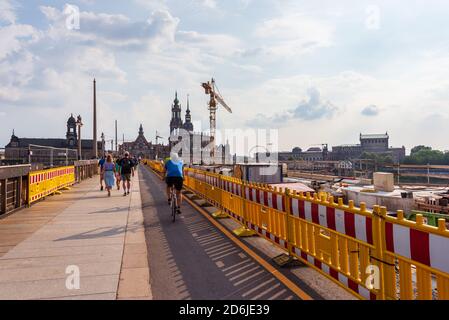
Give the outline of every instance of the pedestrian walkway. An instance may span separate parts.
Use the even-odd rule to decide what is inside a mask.
[[[114,190],[112,198],[107,198],[107,193],[100,191],[97,177],[75,185],[73,189],[60,196],[53,196],[22,211],[0,220],[0,237],[3,241],[0,260],[0,299],[151,299],[146,248],[145,243],[138,176],[135,176],[130,196],[124,197],[121,192]],[[76,277],[79,270],[79,287]]]

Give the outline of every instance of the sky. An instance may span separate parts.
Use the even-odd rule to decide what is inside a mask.
[[[391,146],[405,146],[408,153],[413,146],[423,144],[442,150],[448,150],[449,122],[449,6],[445,0],[407,1],[387,0],[383,1],[347,0],[336,1],[274,0],[70,0],[34,1],[0,0],[0,147],[8,144],[13,128],[18,137],[65,137],[66,122],[71,113],[82,116],[84,122],[83,133],[85,138],[92,138],[92,79],[97,78],[99,135],[103,132],[109,140],[114,138],[114,121],[118,120],[120,137],[124,134],[127,141],[136,139],[141,123],[148,140],[155,140],[156,130],[164,137],[168,137],[171,104],[176,90],[184,111],[188,94],[196,131],[208,129],[207,97],[200,84],[214,77],[222,95],[233,111],[231,115],[221,108],[218,112],[218,129],[278,129],[279,150],[290,150],[295,146],[307,148],[324,143],[331,145],[358,143],[359,133],[389,133]],[[75,9],[79,9],[79,26]]]

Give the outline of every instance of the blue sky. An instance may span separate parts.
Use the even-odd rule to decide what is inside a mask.
[[[448,149],[449,51],[449,6],[446,1],[348,1],[250,0],[150,0],[108,1],[104,0],[34,1],[0,0],[0,146],[7,144],[13,128],[19,137],[64,137],[65,122],[70,113],[81,114],[85,122],[84,133],[91,138],[91,81],[94,76],[98,81],[100,131],[112,140],[115,118],[119,120],[119,134],[124,133],[127,140],[134,139],[142,122],[148,139],[154,139],[156,130],[167,137],[171,103],[176,89],[184,107],[187,94],[191,96],[192,116],[204,130],[208,128],[207,99],[199,84],[214,76],[225,99],[234,110],[233,115],[220,110],[218,128],[279,128],[279,149],[288,150],[295,146],[306,148],[319,143],[339,144],[356,143],[359,133],[389,133],[392,146],[405,146],[408,150],[415,145],[424,144],[444,150]],[[80,7],[80,30],[67,30],[65,9],[68,4]]]

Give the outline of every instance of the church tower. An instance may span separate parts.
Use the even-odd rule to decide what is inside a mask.
[[[181,116],[181,107],[179,103],[178,97],[176,91],[174,102],[172,106],[172,118],[170,122],[170,135],[177,129],[182,128],[183,126],[183,122]]]
[[[140,124],[139,131],[139,136],[144,136],[144,133],[142,124]]]
[[[77,135],[76,124],[76,120],[73,116],[73,114],[70,115],[72,116],[68,119],[67,124],[67,134],[66,132],[67,145],[70,147],[76,147],[77,143]]]
[[[193,124],[191,120],[191,115],[189,101],[189,95],[187,98],[187,108],[185,117],[185,121],[183,126],[184,130],[191,132],[192,132],[194,128],[193,129]]]

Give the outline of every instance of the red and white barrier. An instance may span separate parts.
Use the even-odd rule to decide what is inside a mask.
[[[288,249],[288,245],[287,241],[284,240],[266,230],[258,226],[251,223],[251,222],[247,222],[247,227],[255,231],[266,238],[276,243],[282,247],[286,249]]]
[[[386,249],[391,252],[447,273],[449,274],[449,256],[447,253],[449,246],[449,238],[435,234],[422,231],[398,224],[393,224],[387,221],[385,225],[386,245]]]
[[[290,203],[292,210],[292,214],[296,217],[304,219],[308,221],[330,229],[370,244],[373,245],[372,226],[372,218],[363,215],[346,212],[342,210],[294,198],[290,198]]]
[[[297,257],[302,259],[310,264],[314,266],[338,281],[344,286],[350,289],[366,299],[371,300],[376,300],[376,295],[369,290],[364,286],[356,282],[342,273],[333,268],[296,247],[293,246],[293,251]]]

